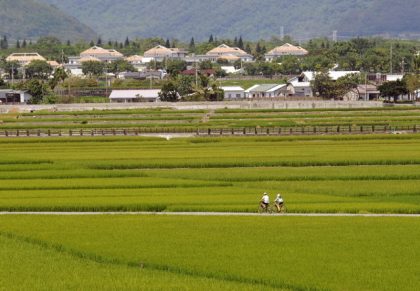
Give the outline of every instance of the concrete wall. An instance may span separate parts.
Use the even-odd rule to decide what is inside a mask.
[[[0,105],[0,113],[17,112],[30,112],[42,110],[51,111],[76,111],[130,109],[165,108],[171,108],[181,110],[195,110],[206,109],[210,110],[221,109],[305,109],[323,109],[346,108],[378,108],[384,106],[382,102],[367,101],[279,101],[260,100],[258,101],[236,101],[214,102],[190,102],[168,103],[163,102],[151,103],[121,103],[89,104],[65,104],[43,105]]]

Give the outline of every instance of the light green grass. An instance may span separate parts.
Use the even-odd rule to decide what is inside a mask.
[[[39,279],[39,272],[31,267],[40,266],[44,261],[49,265],[39,268],[46,285],[66,289],[59,283],[53,283],[64,271],[82,268],[74,272],[75,282],[70,281],[71,275],[63,280],[73,286],[99,286],[103,283],[109,283],[115,286],[138,286],[141,290],[145,283],[151,289],[158,289],[169,279],[175,287],[194,288],[205,278],[210,282],[209,289],[219,288],[225,290],[235,289],[237,283],[243,283],[265,291],[268,287],[295,290],[417,290],[420,286],[418,270],[420,269],[419,220],[415,218],[308,218],[276,217],[189,217],[125,216],[66,217],[40,216],[0,216],[0,237],[2,243],[2,273],[6,286],[28,286]],[[113,283],[108,277],[98,283],[102,274],[121,274],[127,272]],[[13,285],[13,278],[26,278],[23,282]],[[16,277],[3,275],[13,271]],[[143,265],[145,272],[139,269],[138,265]],[[156,274],[157,270],[167,274]],[[27,253],[27,260],[21,259]],[[11,271],[3,272],[11,266]],[[91,273],[92,279],[86,278]],[[52,277],[45,275],[55,273]],[[152,278],[160,278],[156,282]]]
[[[143,269],[140,262],[136,265],[110,260],[100,260],[83,256],[84,253],[66,252],[51,245],[11,236],[0,236],[0,290],[141,290],[196,290],[206,285],[206,290],[219,290],[223,289],[236,290],[255,290],[256,286],[248,284],[185,275],[157,270]]]
[[[272,197],[279,192],[283,194],[290,212],[327,212],[420,213],[420,135],[377,135],[369,136],[282,137],[210,138],[192,138],[167,140],[155,138],[125,137],[105,138],[0,139],[0,210],[115,211],[129,210],[138,211],[224,211],[255,212],[262,192],[268,191]]]

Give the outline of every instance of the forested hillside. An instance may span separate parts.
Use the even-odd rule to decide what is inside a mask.
[[[284,25],[285,33],[297,39],[305,40],[310,37],[331,36],[333,30],[338,30],[338,37],[342,38],[351,36],[380,35],[403,36],[414,37],[419,35],[420,19],[418,15],[420,8],[420,1],[416,0],[395,1],[391,0],[300,0],[293,1],[283,0],[210,0],[206,1],[186,0],[157,0],[153,1],[139,0],[123,0],[119,1],[109,0],[41,0],[55,5],[94,29],[105,38],[121,39],[126,36],[133,37],[148,37],[157,36],[187,40],[192,37],[199,39],[207,38],[211,34],[221,38],[241,35],[248,39],[270,38],[271,36],[280,34],[280,27]]]
[[[37,38],[41,36],[55,36],[63,40],[68,40],[90,39],[95,38],[96,34],[93,30],[81,23],[75,18],[67,15],[58,9],[46,4],[31,0],[0,0],[0,35],[5,35],[12,39]]]

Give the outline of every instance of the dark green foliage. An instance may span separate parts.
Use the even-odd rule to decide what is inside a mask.
[[[25,69],[26,75],[28,78],[32,78],[47,79],[51,74],[53,70],[51,66],[45,61],[39,60],[33,60]]]
[[[98,76],[103,74],[105,66],[105,64],[97,61],[87,61],[82,64],[82,70],[85,75],[93,75]]]
[[[161,101],[168,102],[174,102],[178,101],[177,85],[176,85],[175,81],[171,80],[169,80],[163,85],[160,93],[159,94]]]
[[[135,67],[134,69],[134,66],[125,60],[118,60],[111,63],[107,64],[107,68],[108,72],[116,73],[123,72],[135,72],[137,71]]]
[[[41,80],[33,79],[23,82],[22,82],[17,85],[17,89],[24,90],[26,90],[32,97],[30,101],[28,101],[32,104],[38,104],[42,102],[45,95],[47,94],[48,90],[47,85]]]
[[[398,81],[393,81],[387,82],[378,87],[378,89],[383,97],[393,98],[394,101],[398,100],[398,99],[401,95],[405,95],[409,93],[408,89],[407,88],[405,80],[396,80]]]

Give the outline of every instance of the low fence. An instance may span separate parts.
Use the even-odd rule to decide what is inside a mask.
[[[253,128],[249,127],[243,128],[200,128],[196,129],[192,128],[130,128],[126,129],[122,128],[114,129],[39,129],[17,130],[0,130],[0,138],[15,137],[58,137],[65,136],[69,137],[76,136],[130,136],[153,135],[169,135],[173,134],[193,136],[285,136],[308,135],[326,135],[349,134],[383,134],[392,133],[396,134],[403,133],[420,133],[420,125],[402,126],[392,127],[384,125],[363,125],[361,126],[318,126],[296,127],[269,127],[263,128],[257,127]]]

